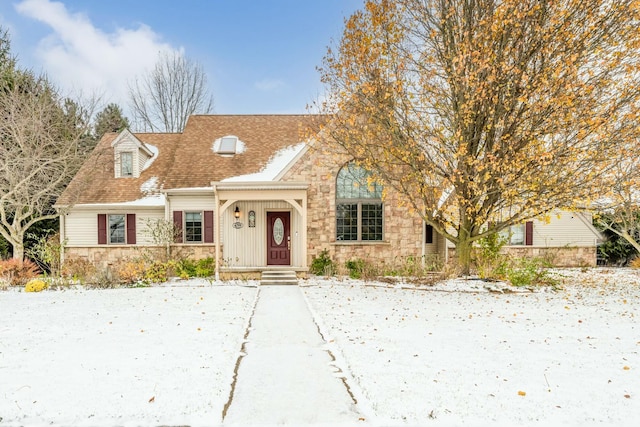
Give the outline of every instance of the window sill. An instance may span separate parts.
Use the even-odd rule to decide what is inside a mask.
[[[381,245],[386,246],[390,245],[390,241],[335,241],[330,244],[337,246],[364,246]]]

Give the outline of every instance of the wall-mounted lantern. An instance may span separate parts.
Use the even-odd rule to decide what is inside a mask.
[[[233,227],[237,229],[242,228],[243,224],[239,221],[240,217],[240,210],[238,206],[236,206],[234,212],[235,222],[234,220]]]

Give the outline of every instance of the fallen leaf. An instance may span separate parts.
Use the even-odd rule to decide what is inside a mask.
[[[526,392],[522,391],[518,391],[518,395],[521,396],[526,396]]]
[[[629,366],[625,366],[624,365],[623,370],[630,370],[630,367]]]
[[[624,397],[628,399],[630,399],[631,396],[629,394],[625,394]]]
[[[155,396],[154,396],[150,398],[148,402],[151,403],[155,401]]]

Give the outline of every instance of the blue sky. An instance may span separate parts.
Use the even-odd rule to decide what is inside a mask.
[[[152,67],[160,51],[183,50],[186,56],[202,64],[209,79],[209,85],[215,100],[215,112],[221,114],[255,114],[304,113],[307,104],[321,96],[323,91],[316,68],[320,64],[328,46],[340,39],[345,19],[364,4],[363,0],[70,0],[0,0],[0,25],[10,30],[14,55],[18,55],[21,66],[44,72],[62,89],[73,94],[99,92],[105,102],[116,102],[126,109],[127,97],[127,82]]]

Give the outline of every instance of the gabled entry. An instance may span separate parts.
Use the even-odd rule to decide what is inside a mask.
[[[267,212],[267,265],[290,265],[291,261],[291,247],[290,224],[290,212]]]

